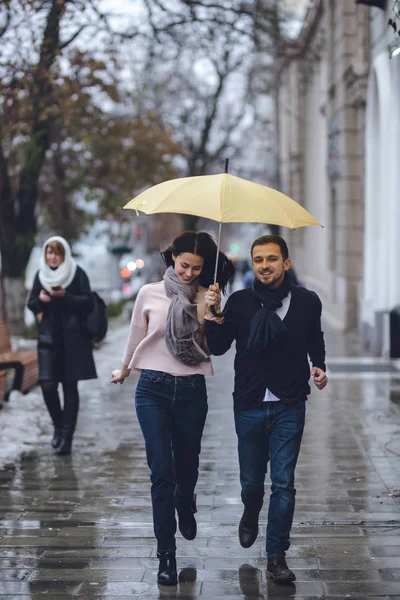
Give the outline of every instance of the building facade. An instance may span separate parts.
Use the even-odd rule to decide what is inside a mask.
[[[344,330],[358,327],[361,284],[364,276],[364,171],[366,108],[370,47],[369,9],[352,1],[314,0],[309,5],[301,32],[296,40],[286,46],[279,65],[279,89],[277,106],[279,129],[279,159],[282,190],[305,207],[324,225],[324,229],[303,228],[285,235],[290,243],[291,255],[300,279],[322,297],[326,319],[337,328]]]
[[[365,220],[363,280],[360,292],[360,328],[363,342],[378,354],[387,353],[389,344],[388,335],[388,312],[400,304],[400,278],[397,260],[400,256],[400,223],[399,172],[400,122],[400,55],[391,57],[391,51],[400,47],[400,36],[387,24],[390,17],[396,22],[396,30],[400,25],[400,20],[393,11],[393,7],[397,5],[397,14],[400,8],[399,2],[390,1],[382,4],[386,9],[371,8],[371,64],[368,81],[367,98],[365,156]]]

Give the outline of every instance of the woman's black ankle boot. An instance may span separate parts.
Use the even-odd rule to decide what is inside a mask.
[[[58,448],[60,444],[62,439],[61,428],[57,428],[57,426],[54,430],[54,434],[52,439],[51,444],[54,449],[56,449]]]
[[[73,433],[70,429],[62,428],[61,433],[61,440],[59,445],[56,450],[56,454],[61,455],[67,455],[71,453]]]
[[[175,552],[157,552],[157,556],[159,560],[159,567],[157,580],[158,584],[168,586],[177,586],[177,573]]]
[[[56,449],[56,454],[59,455],[67,455],[71,454],[72,446],[72,440],[67,440],[69,439],[62,438],[62,439],[59,445]]]

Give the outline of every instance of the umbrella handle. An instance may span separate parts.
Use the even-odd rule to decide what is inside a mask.
[[[222,317],[225,315],[226,311],[226,310],[221,311],[221,310],[216,308],[215,306],[211,306],[210,309],[212,313],[215,317]]]

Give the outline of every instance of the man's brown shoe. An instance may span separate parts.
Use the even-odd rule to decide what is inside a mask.
[[[257,539],[259,527],[258,528],[259,511],[250,511],[245,508],[239,524],[238,535],[239,533],[239,541],[242,547],[247,548],[251,547]]]
[[[276,558],[269,559],[267,563],[267,577],[273,580],[277,583],[283,583],[281,584],[291,583],[296,580],[295,574],[289,569],[286,563],[285,557],[274,557]]]

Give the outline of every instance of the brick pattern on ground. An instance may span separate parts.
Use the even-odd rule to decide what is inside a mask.
[[[321,393],[313,391],[307,406],[307,423],[297,471],[297,503],[288,560],[298,579],[293,586],[283,588],[266,579],[265,530],[269,494],[267,481],[260,536],[252,548],[245,550],[238,544],[237,527],[242,512],[231,398],[233,353],[213,360],[216,376],[208,379],[209,413],[203,440],[197,504],[198,537],[191,543],[177,534],[179,587],[165,590],[156,585],[157,558],[152,526],[149,478],[142,437],[135,415],[133,398],[136,374],[120,386],[109,385],[111,369],[116,367],[127,331],[125,327],[108,341],[97,355],[103,365],[98,382],[83,383],[79,423],[71,457],[55,457],[50,446],[50,434],[41,438],[24,457],[0,470],[0,600],[61,600],[65,598],[121,600],[152,600],[156,598],[208,599],[298,598],[400,599],[400,442],[399,373],[382,379],[380,375],[352,380],[336,375],[328,389]]]

